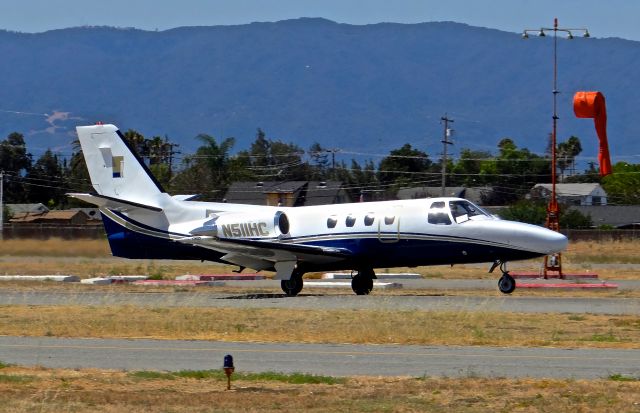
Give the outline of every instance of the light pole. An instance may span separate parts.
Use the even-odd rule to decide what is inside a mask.
[[[556,189],[556,144],[557,138],[556,134],[557,128],[557,95],[560,93],[557,87],[557,44],[558,32],[566,35],[567,39],[572,40],[575,32],[580,33],[586,38],[591,37],[587,28],[558,28],[558,18],[555,18],[553,28],[525,29],[522,35],[523,39],[528,39],[530,34],[535,34],[541,37],[545,37],[548,32],[553,32],[553,88],[552,92],[553,96],[553,123],[551,140],[551,152],[552,192],[547,210],[546,227],[555,231],[559,231],[559,207],[557,202]],[[546,279],[548,271],[553,271],[557,272],[559,277],[562,277],[561,258],[560,253],[545,257],[544,276]]]

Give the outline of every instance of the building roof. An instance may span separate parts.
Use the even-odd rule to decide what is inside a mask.
[[[606,206],[571,206],[570,209],[574,209],[587,216],[590,216],[594,226],[609,225],[616,227],[620,227],[636,225],[640,225],[640,205],[636,205],[616,206],[608,205]]]
[[[299,201],[304,205],[320,205],[333,203],[338,195],[342,188],[342,183],[337,181],[267,181],[261,182],[249,181],[232,183],[225,196],[226,202],[233,203],[266,205],[266,194],[273,193],[292,193],[303,198]]]
[[[561,183],[556,185],[556,194],[559,196],[569,197],[570,196],[586,196],[590,195],[595,191],[599,189],[604,192],[604,188],[603,190],[599,183]],[[533,188],[543,188],[550,192],[552,189],[552,184],[536,184]]]
[[[470,188],[466,187],[445,187],[445,196],[463,198],[477,204],[481,204],[484,197],[492,191],[492,187],[474,187]],[[414,199],[438,197],[442,196],[442,187],[413,187],[400,189],[397,194],[398,199]]]
[[[83,211],[66,210],[54,210],[48,212],[44,214],[37,215],[27,214],[11,219],[11,222],[20,222],[24,223],[35,222],[43,222],[57,220],[66,220],[70,221],[79,214],[87,215]]]
[[[46,206],[41,203],[21,203],[23,204],[17,203],[13,204],[5,204],[10,211],[15,215],[22,214],[42,214],[47,212],[50,210]]]

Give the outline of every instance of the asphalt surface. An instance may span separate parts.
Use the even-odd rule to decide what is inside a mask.
[[[429,346],[315,344],[286,344],[161,340],[94,339],[37,338],[0,336],[0,360],[6,363],[55,368],[92,368],[126,370],[204,370],[221,368],[224,355],[232,354],[237,372],[256,372],[275,371],[285,373],[297,372],[320,375],[339,376],[384,376],[509,377],[564,378],[585,379],[606,378],[615,374],[633,377],[640,377],[640,350],[521,348]]]
[[[286,297],[282,294],[263,293],[245,294],[224,294],[212,292],[206,286],[182,292],[102,292],[24,291],[0,290],[0,303],[4,305],[32,305],[37,306],[76,305],[99,306],[128,305],[151,307],[270,308],[323,310],[342,309],[449,311],[471,311],[537,313],[564,313],[618,315],[640,315],[640,298],[609,298],[589,297],[569,298],[563,297],[501,296],[396,295],[381,295],[357,296],[346,289],[344,294],[334,295],[314,294],[312,289],[305,290],[297,297]]]

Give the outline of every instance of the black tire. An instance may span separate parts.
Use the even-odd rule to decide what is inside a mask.
[[[281,288],[286,295],[290,297],[294,297],[298,295],[302,291],[303,287],[303,281],[302,274],[298,274],[294,272],[289,280],[281,280]]]
[[[499,289],[502,293],[507,294],[511,294],[516,288],[516,283],[514,278],[507,273],[504,273],[502,277],[499,279],[498,284]]]
[[[363,270],[358,272],[352,279],[352,284],[351,282],[352,289],[356,295],[368,295],[372,291],[373,287],[373,280],[375,277],[375,273],[371,270]]]

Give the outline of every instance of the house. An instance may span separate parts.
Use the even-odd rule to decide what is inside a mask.
[[[589,206],[594,205],[607,205],[607,195],[603,188],[597,183],[563,183],[561,184],[556,184],[556,198],[560,204],[571,205]],[[552,189],[552,184],[536,184],[531,190],[528,199],[539,199],[550,200]]]
[[[340,181],[286,181],[282,182],[272,181],[258,182],[236,182],[230,185],[223,202],[274,206],[301,206],[324,205],[350,202],[350,198]]]
[[[592,206],[572,206],[568,209],[574,209],[586,216],[590,216],[592,222],[595,227],[599,227],[605,225],[614,227],[618,229],[635,229],[640,228],[640,205],[625,205],[619,206],[615,205],[599,206]]]
[[[29,215],[41,215],[48,212],[49,210],[46,206],[41,203],[27,203],[23,204],[5,204],[11,214],[13,218],[19,217],[23,217]]]
[[[478,205],[482,205],[485,198],[489,195],[492,190],[492,187],[476,187],[472,188],[462,187],[445,187],[445,196],[463,198],[468,200]],[[442,187],[413,187],[400,189],[397,194],[397,198],[401,200],[410,199],[416,199],[438,197],[442,196]]]
[[[66,210],[54,210],[38,215],[25,215],[14,217],[10,220],[10,223],[23,224],[40,224],[63,225],[86,225],[90,217],[82,211]]]

